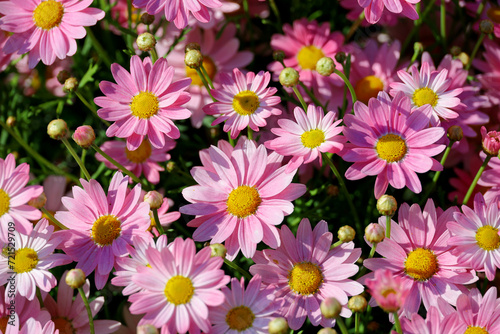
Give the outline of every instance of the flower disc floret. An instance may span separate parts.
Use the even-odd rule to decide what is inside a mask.
[[[159,104],[158,99],[155,94],[150,92],[146,91],[145,92],[141,92],[137,95],[133,97],[132,101],[130,106],[133,116],[138,117],[142,119],[149,119],[151,116],[156,115],[159,109]]]
[[[230,329],[235,330],[240,332],[245,330],[251,327],[254,321],[255,317],[252,311],[249,307],[242,305],[244,306],[238,306],[233,308],[227,313],[226,318],[226,322]]]
[[[437,94],[431,89],[427,87],[423,87],[416,90],[413,94],[412,100],[416,106],[420,107],[424,105],[428,104],[434,107],[436,106],[439,100],[439,98]]]
[[[106,215],[98,218],[94,223],[91,230],[91,237],[97,245],[102,246],[108,246],[112,244],[114,240],[120,236],[121,228],[121,222],[113,215]]]
[[[239,218],[244,218],[251,215],[254,215],[262,201],[258,191],[255,187],[247,186],[248,185],[243,185],[231,191],[228,197],[227,204],[227,209],[230,214]]]
[[[370,75],[365,77],[358,81],[354,87],[357,99],[367,105],[370,98],[376,98],[379,92],[384,90],[384,84],[381,79],[374,75]]]
[[[498,233],[499,229],[494,227],[490,225],[486,225],[481,227],[477,230],[475,238],[479,247],[487,251],[498,249],[500,246],[500,237]]]
[[[152,150],[150,143],[146,140],[144,140],[139,147],[135,150],[130,151],[126,147],[125,149],[125,153],[128,160],[134,163],[142,163],[146,161],[151,156]]]
[[[302,262],[294,265],[288,276],[288,284],[293,291],[299,294],[304,295],[308,295],[315,294],[319,289],[323,281],[323,277],[322,272],[318,265],[314,263],[308,262]]]
[[[319,129],[313,129],[303,133],[301,136],[301,141],[304,147],[310,148],[312,149],[317,147],[321,145],[325,140],[325,134],[323,130]]]
[[[243,116],[247,115],[251,115],[259,108],[260,104],[259,97],[252,91],[247,90],[238,93],[234,96],[232,105],[234,109],[238,114]]]
[[[40,3],[34,11],[33,16],[34,21],[36,26],[40,28],[45,30],[49,30],[57,26],[61,23],[63,17],[64,11],[63,5],[59,2],[53,0],[49,0]]]
[[[405,263],[405,273],[410,276],[416,280],[421,281],[425,281],[431,278],[439,269],[437,258],[435,254],[430,250],[422,248],[417,248],[408,254]]]
[[[489,334],[490,332],[484,328],[483,327],[475,326],[468,326],[464,334]]]
[[[388,134],[379,138],[375,148],[380,158],[385,160],[390,163],[399,161],[404,158],[407,152],[407,147],[405,141],[398,135],[392,134]]]
[[[0,217],[2,216],[9,211],[10,205],[10,198],[8,194],[2,189],[0,189]]]
[[[297,55],[297,59],[299,66],[303,69],[316,70],[316,64],[319,60],[325,56],[321,49],[313,45],[309,45],[301,48]]]
[[[170,278],[166,284],[164,293],[166,297],[169,302],[175,305],[179,305],[189,303],[195,291],[193,284],[190,278],[181,275],[177,275]]]
[[[37,265],[39,261],[37,252],[30,248],[24,248],[16,250],[15,254],[14,265],[14,272],[19,274],[32,271]]]

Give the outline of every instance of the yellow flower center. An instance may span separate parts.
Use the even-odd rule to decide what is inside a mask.
[[[312,45],[302,47],[297,56],[298,63],[302,69],[306,69],[315,70],[316,68],[316,64],[319,60],[325,56],[322,50]]]
[[[134,96],[131,102],[130,106],[133,116],[138,117],[144,119],[148,119],[153,116],[156,115],[159,109],[159,103],[158,99],[156,95],[148,91],[144,91]]]
[[[435,254],[430,250],[422,248],[417,248],[408,255],[404,264],[405,268],[404,270],[407,275],[411,277],[415,280],[421,281],[425,281],[431,278],[439,269],[437,258]]]
[[[231,214],[240,218],[244,218],[248,216],[253,215],[257,210],[262,201],[256,188],[245,185],[243,185],[233,190],[232,190],[228,197],[227,202],[227,211]]]
[[[478,228],[476,233],[476,237],[477,245],[483,249],[487,251],[498,249],[500,246],[500,237],[498,234],[498,229],[488,225]]]
[[[406,155],[407,151],[407,147],[405,141],[400,136],[393,134],[388,134],[379,138],[375,148],[379,157],[385,160],[390,163],[399,161]]]
[[[464,334],[489,334],[489,333],[485,328],[476,326],[468,326],[466,332],[465,330]]]
[[[416,90],[413,95],[413,101],[416,106],[420,107],[424,105],[429,104],[433,107],[437,105],[439,98],[437,94],[431,89],[427,87],[423,87]]]
[[[309,262],[302,262],[294,265],[294,266],[288,275],[288,284],[293,291],[299,294],[306,295],[315,294],[318,290],[323,281],[323,277],[321,269],[316,264]]]
[[[490,19],[492,21],[497,24],[500,23],[500,7],[492,7],[487,10],[487,15]]]
[[[76,334],[76,332],[72,325],[72,323],[65,317],[56,317],[51,319],[54,323],[56,331],[57,330],[59,330],[59,334]]]
[[[255,317],[251,309],[246,306],[240,306],[232,308],[227,314],[226,317],[226,322],[231,330],[243,331],[251,327],[255,318]]]
[[[301,141],[304,147],[310,148],[312,149],[317,147],[321,145],[325,140],[325,138],[324,131],[320,129],[314,129],[309,131],[305,132],[301,135]]]
[[[169,302],[175,305],[185,304],[189,302],[194,294],[194,288],[190,279],[181,275],[177,275],[170,278],[167,283],[165,288],[164,293],[168,301]]]
[[[34,269],[37,265],[39,261],[38,257],[37,252],[30,248],[23,248],[15,251],[14,266],[14,271],[18,274],[26,272],[29,272]]]
[[[368,105],[369,98],[376,98],[379,92],[384,90],[384,85],[382,81],[376,76],[371,75],[365,77],[357,82],[355,89],[356,96],[358,100]]]
[[[390,288],[388,289],[386,289],[382,290],[381,295],[384,297],[386,297],[390,295],[390,294],[394,294],[395,296],[396,292],[394,289]]]
[[[35,9],[33,13],[33,19],[36,26],[40,28],[45,30],[49,30],[57,26],[61,23],[64,12],[64,8],[61,3],[53,0],[48,0],[40,3]]]
[[[232,105],[235,111],[240,115],[244,116],[253,114],[257,108],[261,105],[258,96],[252,91],[247,90],[238,93],[234,96]]]
[[[215,64],[212,59],[208,56],[203,56],[203,61],[202,63],[210,79],[213,80],[217,71]],[[187,66],[185,66],[186,74],[188,78],[189,76],[192,80],[191,84],[194,85],[203,86],[203,83],[198,74],[196,70]]]
[[[10,198],[9,196],[4,190],[0,189],[0,217],[2,216],[9,211],[10,205]]]
[[[120,236],[121,228],[121,222],[113,215],[105,215],[98,218],[94,223],[92,227],[91,237],[97,245],[102,246],[108,246],[112,244],[114,240]]]
[[[152,149],[150,144],[148,140],[144,140],[141,144],[136,150],[130,151],[126,148],[125,147],[125,152],[128,160],[135,163],[142,163],[146,161],[150,156],[152,152]]]

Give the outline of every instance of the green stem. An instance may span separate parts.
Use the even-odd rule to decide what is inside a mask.
[[[79,182],[78,178],[71,174],[66,173],[57,167],[47,160],[33,149],[17,134],[9,127],[2,121],[0,121],[0,126],[6,130],[26,151],[29,154],[37,161],[40,166],[44,166],[48,168],[58,175],[63,175],[77,183]]]
[[[305,112],[307,112],[307,106],[301,94],[297,88],[298,87],[294,86],[292,88],[294,92],[298,98],[301,104],[304,111]]]
[[[65,226],[54,217],[48,210],[43,207],[42,206],[41,210],[49,219],[52,222],[56,225],[62,230],[64,230],[69,229]]]
[[[446,33],[446,15],[445,0],[441,0],[440,13],[440,28],[441,42],[445,52],[447,48]]]
[[[352,100],[353,105],[357,100],[355,91],[352,85],[347,78],[343,73],[336,69],[334,69],[334,73],[338,75],[342,78],[349,90],[351,94]]]
[[[416,19],[414,26],[409,34],[406,39],[401,49],[401,50],[400,54],[404,54],[404,52],[408,46],[411,41],[412,41],[414,36],[419,29],[423,22],[432,10],[434,6],[434,3],[438,0],[433,0],[429,3],[428,3],[423,13],[417,21]]]
[[[277,19],[277,26],[281,27],[281,20],[279,11],[276,5],[275,0],[269,0],[269,4],[273,12]]]
[[[98,116],[97,111],[97,109],[89,102],[87,100],[78,90],[75,93],[76,95],[85,106],[99,119],[107,126],[109,127],[110,125],[111,124],[107,121]]]
[[[365,16],[364,10],[363,10],[358,18],[352,25],[349,30],[345,38],[346,43],[350,38],[351,38],[354,33],[359,27],[363,20],[364,20]]]
[[[478,171],[474,179],[465,196],[462,204],[465,205],[467,205],[468,200],[469,200],[478,181],[481,175],[486,167],[492,156],[491,155],[487,155],[486,158]]]
[[[318,106],[322,107],[325,112],[326,110],[326,109],[314,95],[310,89],[306,87],[304,83],[300,81],[299,80],[299,85],[303,88],[306,93],[316,106]]]
[[[80,167],[81,170],[85,176],[85,177],[89,182],[91,178],[90,175],[85,166],[78,155],[76,153],[67,139],[68,138],[62,138],[61,140],[64,144],[77,163]]]
[[[336,242],[329,248],[332,249],[333,249],[341,245],[342,243],[343,245],[343,241],[340,240]]]
[[[253,133],[252,129],[248,126],[247,128],[247,132],[248,138],[249,140],[253,140]]]
[[[200,66],[200,68],[207,81],[207,82],[212,90],[213,88],[214,90],[214,86],[213,83],[204,66],[203,63]]]
[[[331,160],[326,153],[322,153],[323,158],[328,164],[335,175],[348,202],[350,209],[355,221],[355,224],[357,232],[360,233],[361,230],[362,232],[362,226],[355,207],[352,201],[352,197],[348,191],[343,179],[339,172]]]
[[[342,334],[348,334],[348,331],[346,326],[342,318],[340,316],[336,318],[336,322],[340,329]]]
[[[207,81],[200,68],[197,68],[195,69],[197,73],[204,85],[206,89],[213,101],[213,102],[217,102],[217,100],[212,96],[210,86],[209,86]]]
[[[94,34],[90,28],[86,27],[87,34],[92,41],[92,45],[98,54],[100,59],[101,57],[107,66],[107,67],[111,67],[112,62],[108,54],[97,39]]]
[[[224,259],[224,263],[229,267],[235,270],[241,274],[249,281],[252,279],[252,276],[245,270],[239,266],[237,264],[226,259]]]
[[[152,209],[154,218],[156,225],[158,231],[160,235],[164,234],[164,231],[159,219],[158,210],[156,209]]]
[[[399,316],[397,312],[393,312],[395,323],[395,325],[397,333],[402,334],[403,334],[403,332],[402,330],[400,321]]]
[[[360,318],[360,314],[361,313],[357,312],[355,314],[355,334],[358,334],[359,332],[359,326]]]
[[[150,51],[151,56],[152,60],[153,65],[158,59],[158,55],[156,50],[157,49],[153,47]]]
[[[228,132],[228,137],[230,145],[233,147],[235,146],[235,141],[231,136],[231,131]]]
[[[108,155],[103,151],[95,144],[92,144],[92,148],[98,153],[110,162],[115,166],[121,171],[130,177],[133,181],[137,183],[142,184],[141,180],[134,174]]]
[[[377,244],[373,244],[369,254],[369,257],[367,258],[373,258],[373,257],[375,253]],[[363,266],[359,272],[357,278],[361,277],[365,274],[368,269],[363,265]]]
[[[93,317],[87,297],[86,297],[82,287],[79,287],[78,290],[87,310],[87,314],[89,319],[90,332],[91,334],[95,334],[94,327]]]
[[[386,216],[386,238],[390,238],[391,232],[391,217],[387,215]]]
[[[472,62],[476,55],[479,49],[479,48],[483,41],[486,35],[487,34],[482,33],[481,34],[478,40],[475,45],[467,64],[465,68],[468,71],[472,64]]]

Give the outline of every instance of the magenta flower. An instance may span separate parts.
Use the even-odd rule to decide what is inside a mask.
[[[397,0],[393,1],[383,0],[358,0],[358,5],[364,8],[365,18],[369,23],[374,24],[378,22],[382,16],[385,7],[389,12],[396,14],[400,14],[409,18],[413,20],[418,20],[419,16],[415,8],[415,4],[419,3],[421,0]]]
[[[457,208],[453,207],[443,212],[436,210],[433,202],[430,198],[422,212],[417,203],[410,206],[404,202],[399,209],[399,225],[391,220],[391,236],[378,244],[376,250],[383,258],[371,258],[364,261],[364,266],[373,271],[380,269],[387,269],[396,277],[401,277],[403,289],[410,290],[405,303],[399,313],[410,318],[413,313],[417,313],[422,301],[427,310],[432,306],[437,306],[437,297],[441,296],[448,303],[455,305],[459,295],[466,290],[464,285],[473,283],[478,279],[475,273],[466,262],[462,261],[450,251],[454,248],[447,243],[452,234],[447,230],[446,223],[452,219],[453,212],[457,212]],[[373,272],[362,279],[373,278]],[[385,221],[380,221],[381,224],[385,226]]]
[[[191,203],[180,208],[180,212],[185,214],[196,215],[195,219],[191,220],[187,226],[198,227],[193,234],[193,239],[197,241],[211,240],[211,243],[221,243],[225,241],[228,256],[233,259],[241,249],[245,257],[252,257],[256,250],[257,244],[262,241],[274,249],[281,244],[276,226],[283,221],[284,216],[293,213],[293,205],[291,201],[296,199],[305,193],[306,187],[302,184],[291,184],[294,173],[285,173],[286,166],[280,167],[282,158],[275,153],[268,156],[265,145],[256,146],[255,142],[241,138],[234,149],[226,142],[219,142],[219,147],[212,146],[208,149],[208,153],[199,153],[204,167],[194,167],[190,173],[199,185],[187,187],[182,192],[185,199]]]
[[[438,127],[434,128],[428,128],[432,110],[429,105],[412,110],[410,100],[402,93],[398,93],[392,102],[386,92],[380,92],[377,99],[370,99],[368,106],[360,102],[354,105],[354,115],[346,115],[344,119],[345,125],[343,133],[350,143],[346,144],[344,150],[340,153],[344,160],[354,162],[345,173],[346,179],[357,180],[369,175],[377,175],[374,191],[375,197],[378,198],[384,194],[389,183],[395,188],[400,189],[406,186],[415,193],[419,193],[423,189],[416,173],[424,173],[430,170],[442,170],[442,166],[436,160],[430,157],[439,154],[446,146],[435,144],[444,134],[444,129]]]
[[[357,295],[363,292],[363,285],[348,278],[358,273],[359,267],[354,264],[361,254],[361,248],[354,249],[354,242],[345,243],[330,250],[333,237],[328,228],[326,221],[320,221],[313,230],[308,219],[304,218],[300,223],[296,238],[286,224],[282,227],[280,233],[282,244],[276,250],[268,249],[261,251],[257,251],[253,259],[256,264],[250,267],[250,272],[254,275],[260,275],[264,284],[274,287],[276,296],[284,299],[284,304],[279,313],[286,318],[291,329],[298,330],[304,323],[307,316],[314,326],[333,327],[335,323],[335,319],[327,319],[322,316],[320,309],[321,301],[329,297],[336,298],[343,306],[340,315],[348,318],[352,312],[346,307],[348,296]]]
[[[309,163],[318,158],[321,166],[322,158],[321,154],[326,152],[337,153],[342,150],[346,141],[344,136],[340,135],[344,127],[338,125],[343,121],[341,120],[335,121],[337,114],[330,110],[325,116],[323,109],[310,104],[306,113],[302,108],[298,107],[294,109],[295,122],[287,119],[279,119],[278,124],[281,128],[272,128],[271,131],[279,137],[264,143],[266,147],[275,151],[281,155],[287,156],[292,155],[292,159],[287,166],[286,173],[292,172],[303,164]]]
[[[137,56],[132,56],[130,63],[130,73],[117,63],[111,64],[111,72],[118,85],[104,80],[99,84],[101,91],[107,96],[97,97],[93,101],[102,108],[98,110],[98,115],[103,119],[115,122],[105,131],[108,137],[127,138],[127,149],[131,151],[137,150],[147,135],[152,147],[159,149],[166,145],[165,136],[176,140],[181,134],[172,120],[186,119],[191,115],[190,111],[182,107],[190,98],[189,94],[183,91],[189,86],[190,80],[184,79],[173,82],[174,68],[168,65],[166,59],[161,58],[153,65],[149,57],[142,60]]]
[[[223,129],[226,132],[231,132],[231,138],[236,138],[242,130],[248,126],[255,131],[259,131],[259,127],[264,127],[267,123],[265,119],[273,115],[281,115],[281,110],[272,106],[279,104],[281,100],[279,96],[274,96],[278,90],[273,87],[268,87],[271,76],[268,72],[261,71],[256,76],[254,72],[248,72],[244,74],[236,67],[231,75],[222,72],[220,79],[221,88],[212,90],[211,92],[213,96],[218,102],[211,103],[205,106],[203,110],[206,114],[217,116],[216,120],[213,121],[212,126],[225,121]]]
[[[219,0],[171,0],[167,1],[163,0],[134,0],[133,5],[137,8],[145,8],[148,13],[152,15],[157,14],[164,10],[166,21],[173,22],[178,29],[182,29],[186,27],[188,23],[189,13],[190,13],[199,21],[205,23],[211,20],[208,8],[217,8],[223,5]]]
[[[16,167],[15,159],[13,154],[8,154],[5,160],[0,158],[0,240],[7,242],[9,224],[15,223],[15,230],[23,234],[28,234],[33,230],[33,225],[29,220],[39,220],[43,214],[39,210],[26,204],[31,199],[37,197],[43,192],[42,186],[26,186],[29,180],[29,172],[30,168],[27,163],[23,163]]]
[[[95,270],[95,281],[97,289],[102,289],[106,283],[110,272],[115,264],[115,258],[129,254],[126,245],[131,244],[133,235],[145,237],[151,236],[147,230],[150,226],[149,211],[149,204],[140,201],[140,185],[136,185],[132,190],[127,189],[129,179],[117,171],[111,180],[107,197],[99,183],[92,179],[88,182],[82,179],[80,181],[84,189],[77,186],[73,186],[73,198],[63,197],[62,201],[68,211],[57,212],[55,218],[70,229],[57,232],[64,235],[63,249],[74,261],[78,262],[77,267],[83,270],[87,276]]]
[[[499,154],[500,146],[500,132],[495,131],[491,131],[487,132],[486,128],[483,126],[481,128],[482,143],[483,151],[489,155],[493,156],[497,156]]]
[[[403,286],[403,279],[398,276],[394,276],[391,271],[383,269],[375,270],[374,279],[368,279],[365,281],[370,293],[377,303],[384,311],[389,313],[396,312],[403,306],[410,291]]]
[[[150,267],[137,267],[137,274],[131,278],[142,290],[130,296],[129,300],[132,304],[129,311],[133,314],[145,314],[139,324],[152,324],[156,327],[162,327],[162,333],[185,333],[189,331],[195,333],[201,331],[208,333],[210,329],[209,314],[208,307],[218,307],[224,302],[224,295],[219,289],[227,284],[230,278],[220,269],[223,262],[222,257],[211,257],[211,251],[209,247],[205,247],[197,253],[195,245],[192,239],[186,239],[176,238],[171,244],[160,250],[149,248],[145,255]]]
[[[467,333],[466,331],[458,332],[454,330],[452,321],[456,315],[455,309],[441,298],[438,296],[437,301],[438,306],[430,306],[427,311],[425,320],[420,314],[416,313],[411,314],[408,318],[404,317],[401,317],[401,326],[404,334],[430,334],[453,333]],[[396,332],[392,330],[391,334],[396,334]],[[474,334],[474,331],[470,332]]]
[[[46,65],[52,65],[56,58],[63,59],[76,53],[77,47],[75,39],[82,39],[86,34],[84,27],[94,25],[106,15],[102,10],[88,7],[92,4],[92,0],[75,1],[71,0],[50,0],[46,1],[38,0],[27,1],[23,0],[11,0],[9,1],[0,1],[0,14],[6,15],[0,18],[0,29],[14,33],[8,40],[3,48],[3,52],[22,54],[29,52],[29,66],[32,70],[40,60]]]

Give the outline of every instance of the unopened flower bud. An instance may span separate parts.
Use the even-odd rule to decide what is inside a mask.
[[[71,77],[71,75],[69,71],[65,70],[61,70],[57,75],[57,79],[60,84],[64,84],[67,79]]]
[[[332,58],[328,57],[323,57],[317,61],[316,66],[316,71],[321,75],[325,76],[329,76],[334,72],[335,68],[335,64]]]
[[[487,19],[485,19],[480,22],[479,30],[483,33],[486,34],[491,34],[494,30],[494,26],[492,21]]]
[[[385,230],[383,226],[379,224],[374,223],[370,223],[365,229],[365,234],[366,240],[372,244],[376,244],[381,242],[384,240],[385,236]]]
[[[9,116],[6,121],[6,125],[9,127],[14,127],[16,123],[17,120],[16,119],[14,116]]]
[[[424,50],[423,44],[420,42],[415,42],[414,45],[414,52],[419,54],[423,52]]]
[[[94,142],[96,137],[95,133],[92,127],[88,125],[82,125],[84,126],[79,126],[75,131],[72,136],[73,140],[81,147],[85,149],[89,149]]]
[[[287,322],[285,318],[281,317],[277,317],[279,318],[275,318],[269,322],[268,326],[268,330],[269,334],[287,334],[288,332],[289,327]]]
[[[68,129],[67,125],[65,121],[61,119],[55,119],[50,122],[47,127],[47,132],[48,134],[52,139],[59,140],[63,138],[66,138],[68,134]]]
[[[273,59],[276,61],[281,62],[285,59],[285,55],[283,51],[281,50],[276,50],[274,51],[273,52]]]
[[[155,191],[150,191],[145,194],[144,198],[144,202],[148,203],[150,206],[150,210],[158,209],[160,208],[163,202],[163,197],[159,192]]]
[[[457,57],[462,51],[460,47],[458,46],[452,46],[450,49],[450,53],[453,57]]]
[[[83,286],[86,280],[84,272],[80,269],[71,269],[67,274],[65,280],[67,284],[67,285],[74,289],[79,288]]]
[[[320,309],[321,313],[324,317],[328,319],[332,319],[337,318],[340,314],[342,309],[342,305],[340,303],[336,298],[330,297],[323,300],[320,305]]]
[[[145,324],[147,325],[141,325],[137,326],[136,334],[157,334],[159,333],[157,328],[154,326],[150,324]]]
[[[41,209],[45,204],[47,200],[45,193],[42,192],[38,197],[33,198],[28,201],[28,205],[29,205],[38,209]]]
[[[342,64],[346,61],[347,57],[345,53],[343,52],[339,52],[335,55],[335,59],[338,63]]]
[[[293,68],[287,67],[282,70],[279,76],[279,80],[281,84],[285,87],[292,87],[297,85],[299,81],[299,72]]]
[[[341,242],[346,243],[354,240],[355,236],[355,230],[351,227],[347,225],[345,225],[338,230],[338,237]]]
[[[137,37],[136,41],[138,48],[142,51],[147,52],[151,50],[155,47],[156,43],[156,41],[155,36],[148,32],[144,32]]]
[[[467,65],[469,61],[469,57],[465,52],[461,52],[457,57],[457,59],[459,59],[462,63],[463,65]]]
[[[185,55],[185,65],[189,67],[190,68],[195,69],[200,68],[203,62],[203,57],[200,51],[192,49],[192,50],[187,51]]]
[[[144,25],[149,25],[153,23],[155,19],[155,16],[153,15],[147,14],[149,13],[145,13],[143,14],[142,14],[140,19],[141,23],[146,24]]]
[[[210,244],[209,246],[211,249],[211,257],[220,257],[224,259],[226,255],[227,251],[226,247],[223,245],[219,243],[214,243],[216,244]]]
[[[454,125],[449,128],[448,127],[447,134],[448,138],[452,141],[460,141],[463,137],[463,131],[461,127],[457,125]]]
[[[359,312],[357,313],[364,312],[366,309],[368,304],[366,298],[361,295],[357,295],[350,298],[348,302],[348,308],[353,312]]]
[[[377,201],[377,202],[376,206],[378,211],[381,215],[388,216],[393,216],[397,209],[397,203],[396,199],[392,196],[388,195],[382,195]]]
[[[201,48],[199,44],[194,42],[190,42],[192,43],[188,43],[185,47],[185,53],[186,53],[191,50],[197,50],[201,52]]]
[[[170,173],[176,168],[176,166],[175,162],[171,161],[169,161],[166,166],[166,171]]]
[[[499,155],[500,147],[500,132],[495,131],[491,131],[487,132],[486,128],[483,126],[481,127],[482,143],[482,147],[484,152],[489,155],[494,156]]]
[[[331,328],[324,328],[320,329],[317,333],[318,334],[337,334],[337,331],[335,329]]]
[[[71,77],[65,80],[63,87],[63,91],[67,93],[76,91],[78,87],[79,83],[77,79],[75,77]]]

